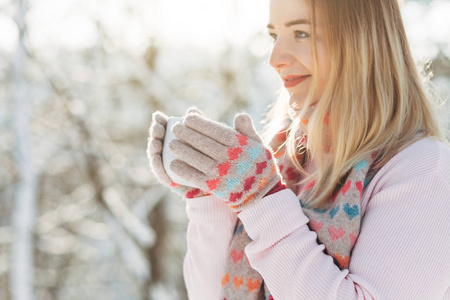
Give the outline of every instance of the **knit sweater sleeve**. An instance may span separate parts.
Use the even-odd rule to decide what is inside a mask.
[[[253,242],[246,247],[245,252],[252,267],[262,275],[275,300],[301,299],[442,299],[450,285],[450,226],[448,217],[450,213],[450,191],[449,184],[438,172],[398,182],[381,190],[371,198],[362,221],[360,234],[352,252],[349,269],[341,270],[334,264],[332,257],[324,252],[325,246],[316,242],[317,235],[306,226],[309,220],[304,214],[297,198],[291,190],[285,190],[269,196],[242,211],[239,216]]]
[[[221,285],[220,283],[223,270],[228,253],[228,248],[232,238],[237,219],[237,214],[229,209],[228,205],[213,196],[206,196],[198,198],[186,199],[187,205],[187,214],[189,221],[187,231],[187,252],[185,256],[183,268],[184,277],[189,299],[202,300],[219,299]]]

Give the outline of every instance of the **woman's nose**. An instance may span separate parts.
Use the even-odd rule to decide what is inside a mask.
[[[288,51],[287,47],[278,41],[274,44],[270,57],[269,62],[271,66],[275,69],[279,69],[290,66],[291,65],[293,60],[293,56]]]

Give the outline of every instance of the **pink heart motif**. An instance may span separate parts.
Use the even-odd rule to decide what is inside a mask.
[[[312,229],[316,232],[319,232],[323,226],[325,224],[322,222],[318,222],[314,220],[310,220],[310,225]]]
[[[342,188],[342,193],[344,196],[349,189],[351,185],[351,180],[348,180],[344,186]]]
[[[237,201],[242,197],[243,193],[244,192],[240,192],[238,193],[231,193],[230,196],[229,201],[233,203]]]
[[[310,182],[304,187],[303,191],[305,191],[312,188],[315,184],[315,180],[314,180]]]
[[[266,156],[267,160],[271,160],[272,158],[272,154],[270,150],[266,149]]]
[[[200,193],[200,189],[196,188],[194,189],[193,189],[188,192],[187,191],[186,198],[192,199],[190,198],[193,198]]]
[[[342,228],[337,229],[332,225],[328,227],[328,231],[330,236],[331,236],[333,242],[334,242],[339,239],[345,234],[345,230]]]
[[[253,176],[251,177],[246,179],[245,182],[244,187],[244,191],[249,191],[254,183],[255,181],[255,176]]]
[[[362,197],[362,193],[363,187],[362,181],[357,181],[356,183],[356,187],[360,193],[360,197]]]
[[[225,176],[228,172],[228,171],[231,166],[230,162],[225,162],[227,163],[223,163],[218,166],[219,174],[221,176]]]
[[[262,161],[264,162],[257,163],[257,168],[256,173],[257,175],[261,174],[266,167],[267,167],[267,161]]]
[[[242,152],[242,148],[240,147],[236,147],[238,148],[228,148],[228,155],[230,160],[233,160],[237,159]]]
[[[243,146],[247,145],[248,139],[248,137],[244,135],[240,134],[238,134],[237,137],[239,141],[239,143],[242,147]]]
[[[218,178],[211,180],[207,181],[207,184],[210,191],[212,191],[216,189],[218,183],[220,183],[220,178]]]
[[[239,252],[235,249],[232,249],[231,253],[231,257],[234,263],[235,264],[243,258],[244,254],[244,250],[243,250]]]

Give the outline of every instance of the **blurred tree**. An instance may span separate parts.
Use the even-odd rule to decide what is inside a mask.
[[[14,19],[17,25],[18,31],[18,44],[12,60],[12,74],[11,78],[12,96],[14,103],[14,130],[16,141],[16,148],[15,153],[17,169],[19,170],[19,178],[16,187],[16,193],[14,207],[12,214],[12,227],[14,239],[11,248],[11,258],[10,285],[11,295],[13,300],[31,300],[35,298],[33,285],[34,263],[33,257],[34,249],[33,229],[36,215],[36,176],[33,162],[31,142],[29,132],[30,96],[28,90],[26,74],[27,62],[26,51],[24,37],[26,30],[26,26],[25,19],[27,11],[27,0],[16,0],[16,14]]]
[[[176,43],[169,44],[161,34],[156,20],[161,20],[160,11],[166,1],[122,0],[33,1],[6,0],[0,3],[0,21],[14,18],[17,31],[17,45],[12,52],[0,46],[0,88],[0,299],[62,299],[66,300],[105,299],[187,299],[182,270],[185,247],[186,216],[183,202],[159,184],[150,172],[145,151],[152,111],[160,110],[173,117],[183,115],[188,107],[194,105],[202,109],[207,116],[230,124],[235,113],[244,109],[253,116],[257,124],[266,108],[274,99],[278,80],[266,62],[270,41],[264,32],[249,36],[244,43],[225,42],[215,50]],[[448,86],[450,74],[445,48],[448,43],[441,43],[441,51],[430,68],[443,87]],[[251,11],[239,12],[243,1],[232,1],[230,11],[234,11],[236,23],[246,24]],[[23,199],[29,202],[24,206],[19,206]],[[450,91],[442,89],[444,98]]]

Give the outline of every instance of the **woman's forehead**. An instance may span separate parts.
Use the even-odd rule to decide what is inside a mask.
[[[270,8],[269,21],[268,28],[274,28],[289,27],[288,24],[291,23],[310,25],[314,25],[315,30],[321,30],[323,24],[322,9],[320,5],[314,4],[314,24],[312,24],[311,15],[311,8],[312,2],[309,0],[270,0]],[[299,20],[305,21],[307,22],[298,22]]]
[[[276,21],[279,23],[283,23],[294,20],[303,19],[310,20],[310,9],[308,0],[270,0],[270,20]]]

